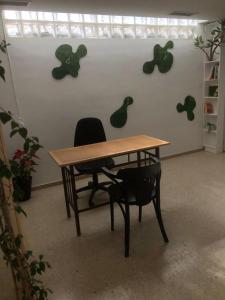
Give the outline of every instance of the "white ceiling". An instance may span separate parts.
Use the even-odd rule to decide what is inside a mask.
[[[172,11],[183,11],[197,13],[192,18],[209,20],[225,18],[225,0],[150,0],[46,0],[31,0],[31,2],[26,9],[29,10],[61,12],[70,12],[91,13],[96,14],[127,15],[144,16],[167,17]]]

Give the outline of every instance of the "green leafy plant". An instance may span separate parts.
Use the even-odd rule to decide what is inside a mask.
[[[196,37],[194,41],[194,45],[202,51],[203,51],[209,61],[213,61],[215,58],[215,54],[218,54],[217,51],[220,46],[225,42],[225,20],[221,20],[220,22],[219,20],[219,26],[217,26],[211,31],[211,35],[210,38],[207,39],[203,39],[203,37],[201,35]]]
[[[5,40],[2,40],[0,44],[0,50],[4,53],[6,53],[7,46],[9,46],[8,42],[7,44]],[[2,65],[1,67],[2,62],[0,59],[0,76],[5,82],[5,69]]]
[[[5,124],[10,124],[11,128],[10,136],[12,137],[16,135],[20,136],[23,142],[23,147],[22,154],[17,151],[15,154],[13,159],[9,161],[9,164],[5,162],[4,153],[0,153],[0,248],[6,263],[11,269],[16,291],[16,296],[18,300],[44,300],[48,299],[48,294],[52,292],[50,289],[45,286],[41,279],[41,275],[51,266],[44,258],[43,255],[39,255],[38,258],[34,258],[32,250],[24,251],[22,243],[23,241],[23,236],[14,232],[10,217],[12,210],[19,214],[27,215],[17,201],[21,196],[21,192],[16,186],[12,188],[12,179],[22,173],[28,174],[32,171],[34,163],[33,158],[37,158],[36,153],[42,146],[40,145],[37,137],[29,137],[27,129],[16,121],[11,112],[6,111],[0,106],[0,123]],[[1,44],[0,48],[5,54],[7,45],[4,41]],[[3,145],[0,146],[0,152],[3,148]],[[6,79],[1,76],[4,81]],[[21,164],[24,167],[21,169]],[[11,201],[12,198],[15,202]]]

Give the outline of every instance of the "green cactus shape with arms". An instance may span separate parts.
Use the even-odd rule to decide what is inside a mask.
[[[78,74],[80,67],[80,59],[85,56],[87,55],[87,49],[85,45],[80,45],[75,53],[74,53],[72,48],[71,46],[67,44],[63,44],[56,49],[55,55],[61,63],[61,66],[57,67],[55,67],[52,71],[52,75],[54,78],[58,80],[63,78],[67,75],[70,75],[75,78],[79,75]]]
[[[179,113],[181,113],[185,111],[186,111],[188,120],[191,121],[193,121],[195,117],[193,110],[194,110],[196,106],[196,102],[194,97],[190,96],[187,96],[184,101],[184,104],[180,103],[177,104],[176,108]]]
[[[165,46],[166,47],[162,47],[158,44],[154,46],[154,58],[152,61],[148,61],[144,63],[143,67],[143,71],[145,74],[149,74],[153,73],[154,70],[156,65],[158,66],[158,69],[160,73],[167,73],[171,68],[173,64],[173,54],[168,51],[168,49],[172,49],[174,47],[174,43],[172,41],[168,41]]]

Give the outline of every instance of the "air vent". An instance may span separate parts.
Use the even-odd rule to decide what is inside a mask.
[[[18,0],[17,2],[17,0],[11,1],[4,0],[0,0],[0,6],[27,6],[31,1]]]
[[[197,14],[195,13],[189,12],[179,11],[175,11],[169,14],[169,15],[173,16],[184,17],[189,17]]]

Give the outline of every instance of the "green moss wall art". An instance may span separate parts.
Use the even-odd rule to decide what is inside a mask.
[[[133,98],[128,96],[124,100],[122,106],[111,115],[110,120],[111,125],[116,128],[121,128],[126,124],[127,120],[127,114],[128,106],[132,104],[133,104],[134,101]]]
[[[52,75],[55,79],[59,80],[64,78],[66,75],[70,75],[75,78],[79,75],[78,74],[80,67],[80,59],[87,55],[87,50],[86,46],[82,44],[78,47],[76,52],[74,53],[72,48],[71,46],[67,44],[62,44],[64,45],[59,46],[56,51],[55,54],[56,58],[61,62],[61,66],[57,67],[55,67],[52,71]]]
[[[154,46],[154,58],[152,61],[148,61],[144,63],[143,68],[143,72],[146,74],[150,74],[154,71],[156,64],[158,67],[159,72],[163,73],[167,73],[171,68],[173,64],[173,54],[168,51],[168,50],[173,48],[175,46],[174,45],[173,41],[168,41],[165,46],[166,47],[162,47],[158,44]]]
[[[196,102],[194,97],[190,96],[187,96],[184,101],[184,104],[180,103],[177,104],[176,108],[179,113],[186,112],[187,114],[187,118],[189,121],[193,121],[195,117],[194,112],[193,112],[196,106]]]

